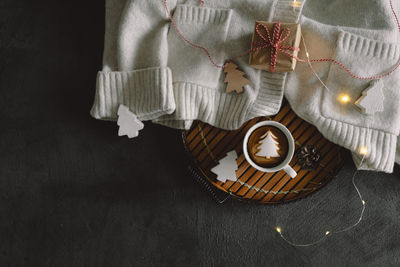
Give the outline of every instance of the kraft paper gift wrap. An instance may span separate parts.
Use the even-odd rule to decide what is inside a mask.
[[[301,28],[299,24],[291,23],[280,23],[279,35],[274,38],[274,31],[276,23],[256,21],[252,41],[252,51],[250,55],[249,65],[250,65],[254,68],[274,72],[291,72],[295,70],[297,60],[293,57],[297,57],[301,39]],[[271,42],[277,45],[276,63],[275,67],[271,70],[271,48],[273,49]],[[266,28],[269,32],[269,38]],[[282,39],[282,43],[278,41]]]

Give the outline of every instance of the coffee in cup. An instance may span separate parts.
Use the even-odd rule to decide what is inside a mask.
[[[293,137],[288,129],[283,125],[274,121],[264,121],[253,126],[246,134],[243,145],[243,149],[246,160],[255,168],[264,172],[275,172],[281,170],[285,171],[293,178],[297,176],[297,174],[289,165],[289,164],[293,157],[295,148]]]

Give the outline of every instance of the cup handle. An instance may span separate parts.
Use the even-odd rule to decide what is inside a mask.
[[[291,178],[295,178],[297,175],[297,173],[291,166],[288,165],[282,169],[287,173],[287,174],[291,176]]]

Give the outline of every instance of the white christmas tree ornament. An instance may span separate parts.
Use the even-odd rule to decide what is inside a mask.
[[[217,174],[217,180],[222,182],[224,183],[228,180],[233,181],[237,181],[236,172],[237,168],[238,170],[236,159],[237,161],[237,154],[235,150],[229,152],[226,157],[221,160],[220,159],[219,165],[210,170],[214,173]]]
[[[383,92],[384,84],[382,80],[375,80],[370,83],[370,84],[368,88],[363,91],[362,95],[355,103],[356,106],[360,108],[360,109],[363,114],[372,115],[376,113],[376,112],[380,112],[384,111],[384,96]]]
[[[280,156],[278,152],[279,150],[279,142],[275,140],[278,138],[270,131],[267,132],[267,133],[262,136],[260,142],[259,140],[259,145],[258,149],[260,149],[256,154],[256,156],[263,157],[269,159],[272,157],[278,157]]]
[[[123,136],[126,135],[130,138],[134,138],[138,136],[139,135],[139,131],[143,129],[144,125],[141,121],[137,119],[136,115],[129,110],[129,108],[123,105],[120,105],[118,112],[118,122],[117,122],[120,127],[119,128],[119,136]]]

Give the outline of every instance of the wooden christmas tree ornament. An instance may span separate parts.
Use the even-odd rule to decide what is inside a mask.
[[[243,91],[243,87],[246,85],[250,84],[250,81],[244,77],[245,73],[239,70],[238,71],[238,66],[232,62],[229,62],[225,65],[224,70],[225,74],[226,72],[226,77],[224,82],[227,83],[226,92],[226,93],[230,93],[236,91],[236,93],[242,93]]]
[[[372,115],[376,113],[376,112],[380,112],[384,111],[384,96],[383,92],[384,84],[382,80],[374,80],[376,81],[372,81],[367,89],[363,91],[362,95],[355,103],[356,106],[360,109],[362,113],[368,115]]]

